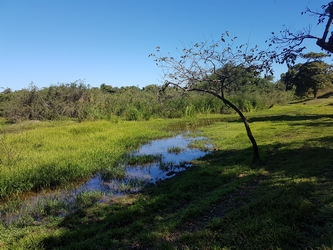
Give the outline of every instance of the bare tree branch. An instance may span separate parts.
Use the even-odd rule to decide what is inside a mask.
[[[272,34],[272,36],[269,40],[271,47],[273,44],[277,45],[274,50],[268,53],[272,60],[278,63],[287,63],[288,67],[295,63],[296,58],[300,55],[305,48],[305,46],[301,46],[305,39],[317,39],[316,44],[327,52],[329,53],[333,53],[333,36],[331,35],[328,41],[326,41],[333,19],[333,0],[326,5],[321,5],[322,11],[314,11],[308,8],[300,14],[309,14],[314,16],[318,16],[318,25],[324,23],[327,17],[328,19],[322,37],[319,37],[311,34],[311,30],[310,26],[299,31],[294,32],[287,28],[281,31],[279,35]]]
[[[164,88],[172,86],[180,90],[184,93],[195,91],[210,94],[220,99],[228,106],[235,110],[241,118],[253,147],[253,162],[258,161],[260,158],[257,144],[252,134],[249,124],[240,109],[225,97],[226,91],[233,86],[235,86],[237,81],[252,74],[252,78],[263,72],[271,72],[270,58],[263,51],[259,51],[258,47],[250,48],[248,44],[235,45],[236,36],[232,38],[227,31],[219,41],[204,42],[192,44],[188,47],[184,46],[183,50],[177,50],[180,54],[178,58],[169,55],[165,56],[160,52],[160,48],[157,46],[157,53],[150,55],[163,72],[165,81]]]

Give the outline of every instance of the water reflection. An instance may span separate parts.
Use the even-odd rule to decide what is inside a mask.
[[[155,155],[155,161],[140,165],[130,165],[125,162],[123,166],[126,172],[125,176],[122,178],[113,178],[107,179],[99,173],[79,188],[79,190],[96,191],[96,190],[119,195],[139,191],[145,185],[149,183],[155,184],[159,181],[173,177],[178,172],[183,171],[191,166],[190,162],[194,159],[204,156],[209,151],[189,147],[189,144],[195,140],[205,140],[205,138],[201,137],[192,138],[185,135],[178,135],[174,137],[153,141],[149,144],[143,145],[141,148],[134,152],[130,153],[129,157],[134,158],[132,157],[143,155]],[[168,149],[178,147],[180,151],[176,153]],[[208,149],[212,146],[208,143],[204,146]]]

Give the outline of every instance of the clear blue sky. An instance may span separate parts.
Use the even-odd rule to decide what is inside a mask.
[[[258,44],[261,49],[266,49],[265,41],[272,31],[279,32],[283,25],[296,30],[312,25],[314,35],[322,36],[324,25],[317,27],[317,18],[299,14],[307,7],[319,10],[321,5],[327,4],[330,0],[166,0],[0,0],[0,87],[8,87],[14,90],[27,88],[32,80],[38,88],[47,87],[52,84],[72,82],[79,79],[85,79],[85,83],[97,88],[103,83],[114,86],[134,86],[143,87],[150,84],[161,84],[161,71],[148,55],[154,52],[156,47],[160,45],[162,52],[175,53],[175,49],[183,43],[200,42],[211,36],[218,39],[223,32],[227,31],[231,34],[237,36],[240,43],[249,41],[253,45]],[[312,39],[307,47],[309,51],[320,51]],[[286,70],[286,66],[275,68],[277,78]]]

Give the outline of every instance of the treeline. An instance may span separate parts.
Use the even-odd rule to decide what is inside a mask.
[[[170,86],[165,88],[157,85],[149,85],[143,88],[133,86],[127,87],[114,87],[103,83],[99,88],[91,87],[82,80],[78,80],[70,83],[62,83],[39,89],[32,83],[25,89],[14,91],[8,88],[0,93],[0,117],[4,117],[8,121],[14,123],[25,120],[55,120],[59,119],[98,120],[102,119],[147,120],[153,118],[177,118],[202,114],[230,113],[234,111],[228,107],[220,100],[212,95],[196,92],[185,92]],[[333,66],[324,62],[326,54],[311,52],[301,56],[307,61],[290,67],[286,73],[281,74],[281,79],[274,83],[272,76],[262,77],[253,67],[235,66],[231,64],[226,64],[207,78],[223,83],[223,91],[227,98],[243,112],[250,112],[268,108],[275,104],[281,104],[286,103],[296,98],[307,98],[312,95],[316,99],[318,94],[328,88],[332,94]],[[204,89],[208,83],[203,79],[197,83],[199,88]],[[221,91],[217,87],[216,91]]]
[[[161,92],[161,86],[155,85],[150,85],[141,89],[135,86],[127,87],[113,87],[109,85],[103,84],[99,88],[91,87],[81,80],[70,83],[63,83],[40,89],[33,84],[25,89],[14,91],[7,89],[0,93],[0,115],[10,122],[14,123],[25,120],[54,120],[68,118],[74,118],[80,121],[102,119],[147,120],[151,118],[177,118],[202,114],[230,113],[233,112],[218,99],[212,96],[193,92],[183,94],[176,89],[170,87]],[[229,92],[229,99],[235,103],[242,111],[249,112],[260,109],[264,109],[269,107],[276,103],[281,103],[289,101],[291,97],[290,92],[285,92],[285,86],[281,86],[273,83],[270,79],[263,79],[255,84],[248,84],[239,87],[236,92]]]

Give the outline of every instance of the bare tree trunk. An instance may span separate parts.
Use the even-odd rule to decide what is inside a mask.
[[[314,89],[313,93],[314,97],[314,99],[317,99],[318,91],[319,90]]]
[[[243,114],[236,106],[226,99],[225,98],[221,98],[223,102],[229,106],[237,112],[241,118],[243,122],[247,132],[247,135],[250,140],[252,144],[253,150],[253,158],[252,162],[258,162],[260,159],[259,150],[255,139],[250,128],[249,124],[247,120]]]
[[[206,90],[194,88],[189,91],[193,91],[204,92],[210,94],[218,98],[224,102],[225,104],[229,106],[236,111],[241,118],[243,122],[246,129],[247,135],[250,140],[252,144],[253,150],[253,157],[252,162],[257,162],[260,160],[260,156],[258,146],[250,128],[249,124],[247,120],[243,114],[238,107],[237,107],[229,101],[222,96],[219,95],[214,92]]]
[[[333,20],[333,16],[330,12],[330,16],[325,28],[324,33],[322,39],[324,41],[326,41],[327,36],[331,25]]]
[[[333,20],[333,13],[330,12],[330,16],[328,21],[327,22],[323,35],[324,36],[320,39],[318,39],[316,44],[321,47],[321,48],[333,53],[333,48],[332,39],[333,35],[332,34],[328,42],[326,42],[326,39],[331,25]]]

